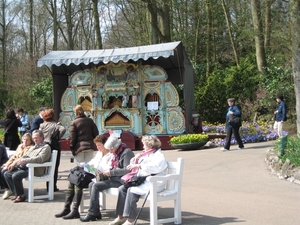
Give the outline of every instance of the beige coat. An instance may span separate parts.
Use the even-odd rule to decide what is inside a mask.
[[[26,154],[32,145],[30,146],[26,146],[25,148],[21,147],[24,145],[22,144],[20,144],[17,148],[15,154],[10,157],[8,161],[4,164],[3,163],[2,167],[7,167],[9,166],[15,162],[19,159],[22,158],[23,155],[27,155]]]
[[[24,158],[26,164],[29,163],[42,163],[47,162],[50,160],[51,154],[51,149],[49,145],[44,142],[37,147],[33,146],[30,148],[26,154],[27,158]],[[46,168],[44,167],[38,167],[40,168],[35,168],[34,173],[35,176],[40,176],[44,174]]]

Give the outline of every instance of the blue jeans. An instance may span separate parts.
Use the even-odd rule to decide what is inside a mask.
[[[8,185],[10,190],[14,193],[15,196],[23,196],[24,194],[24,190],[22,181],[24,177],[25,178],[28,177],[28,170],[24,170],[16,169],[15,167],[15,169],[11,171],[7,171],[4,173],[4,177]]]

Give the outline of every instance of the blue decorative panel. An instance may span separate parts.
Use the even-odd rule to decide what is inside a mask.
[[[144,68],[143,72],[144,74],[144,79],[148,81],[163,81],[167,79],[168,77],[166,73],[163,68],[162,68],[158,66],[154,66],[146,65]]]
[[[170,134],[180,134],[184,132],[185,130],[185,120],[184,116],[180,107],[173,107],[167,109],[167,124],[168,130],[166,131]]]
[[[62,111],[73,111],[73,108],[76,104],[77,106],[77,99],[75,98],[76,94],[75,96],[75,90],[72,88],[67,88],[64,93],[61,99],[61,107]]]
[[[85,85],[92,84],[92,74],[91,70],[88,69],[86,70],[74,72],[71,76],[70,81],[70,85]]]

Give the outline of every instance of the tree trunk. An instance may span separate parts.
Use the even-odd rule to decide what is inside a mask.
[[[73,34],[73,30],[72,15],[72,0],[66,0],[66,15],[67,31],[67,37],[68,43],[67,43],[69,51],[70,50],[74,50]]]
[[[29,55],[31,60],[33,60],[33,0],[29,0],[29,13],[30,21],[29,28],[30,26],[29,30],[30,34],[29,32]]]
[[[212,61],[211,63],[212,59],[212,32],[213,28],[212,21],[212,13],[211,4],[210,0],[206,0],[206,4],[207,22],[207,34],[206,51],[206,65],[207,63],[206,72],[206,77],[207,77],[211,74],[212,70],[212,65],[211,67]]]
[[[236,64],[237,66],[239,65],[239,61],[236,48],[235,41],[232,33],[231,24],[230,18],[227,10],[226,5],[224,0],[222,0],[222,5],[226,21],[227,25],[230,38],[231,43],[233,50],[234,55]]]
[[[293,75],[295,88],[296,102],[296,107],[297,121],[296,119],[297,127],[297,134],[299,138],[300,136],[300,84],[300,28],[299,30],[300,24],[300,0],[290,0],[290,13],[291,23],[292,45],[292,59]]]
[[[271,34],[271,30],[272,26],[271,21],[272,16],[271,11],[271,5],[276,1],[274,0],[267,0],[265,3],[265,15],[266,13],[265,20],[265,32],[264,47],[266,52],[270,47]]]
[[[1,38],[2,56],[2,60],[1,67],[2,77],[3,83],[5,83],[7,79],[6,74],[6,40],[7,42],[6,33],[6,6],[5,1],[2,1],[1,8],[2,13],[1,24],[1,31],[2,35]]]
[[[266,71],[267,64],[265,55],[264,42],[263,28],[262,24],[261,15],[260,0],[251,0],[252,16],[253,20],[254,32],[255,40],[256,56],[258,71],[261,73],[265,73]]]
[[[95,32],[96,34],[96,44],[98,49],[102,49],[103,48],[102,45],[102,40],[100,27],[99,14],[98,9],[97,5],[98,7],[98,1],[100,0],[92,0],[93,6],[94,25]]]
[[[53,13],[53,50],[58,50],[58,27],[57,10],[57,0],[54,0],[53,3],[52,9]]]
[[[152,33],[152,39],[153,44],[157,43],[157,42],[153,42],[159,39],[158,42],[171,42],[170,29],[170,7],[171,1],[169,0],[163,0],[162,7],[158,7],[159,3],[156,3],[156,1],[146,0],[141,0],[147,4],[147,8],[151,16],[151,26],[153,30]],[[160,26],[158,18],[158,14],[159,15],[162,22],[162,25]],[[159,28],[162,27],[162,29]]]

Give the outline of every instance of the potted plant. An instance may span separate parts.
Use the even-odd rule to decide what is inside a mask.
[[[171,138],[169,142],[172,147],[185,150],[198,149],[204,146],[207,142],[209,138],[210,137],[206,134],[182,134],[184,135],[175,136]]]

